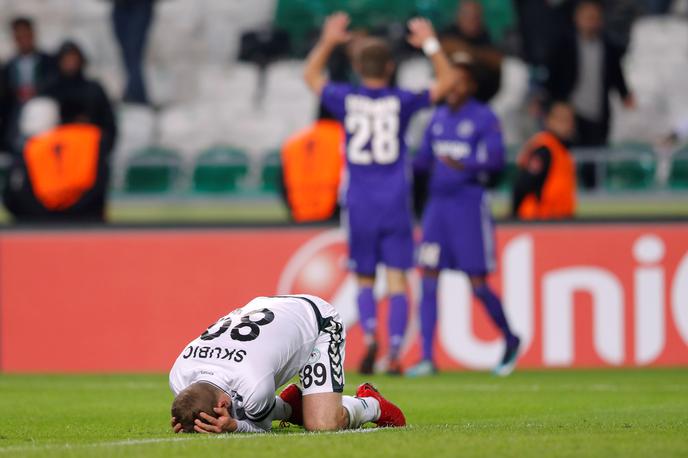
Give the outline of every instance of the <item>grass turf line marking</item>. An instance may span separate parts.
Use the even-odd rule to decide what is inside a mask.
[[[174,437],[141,439],[131,439],[103,442],[80,444],[68,444],[21,445],[9,446],[0,448],[0,454],[35,451],[66,450],[108,447],[115,447],[161,443],[178,442],[185,442],[197,440],[191,437]],[[264,434],[225,434],[209,436],[207,440],[235,440],[264,438],[287,437],[292,437],[330,435],[340,435],[372,433],[393,428],[361,428],[357,429],[330,432],[310,432],[306,431],[293,433],[279,434],[272,432]],[[394,428],[394,430],[403,430],[408,428]]]

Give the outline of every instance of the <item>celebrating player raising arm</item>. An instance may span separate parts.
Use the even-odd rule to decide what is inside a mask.
[[[471,65],[466,61],[455,64],[459,79],[447,98],[447,104],[437,108],[427,128],[423,143],[414,164],[417,170],[431,170],[428,202],[423,215],[423,239],[419,252],[419,263],[423,270],[421,310],[421,326],[423,346],[423,360],[406,373],[412,376],[428,375],[435,372],[433,361],[433,344],[437,318],[437,296],[439,271],[447,269],[464,271],[469,277],[474,295],[481,301],[496,327],[501,331],[505,342],[504,355],[494,371],[499,375],[507,375],[514,369],[521,340],[512,332],[500,300],[487,283],[487,276],[495,267],[494,230],[487,194],[483,186],[488,174],[501,170],[504,165],[504,146],[499,121],[490,108],[474,99],[476,84]]]
[[[345,126],[348,187],[343,205],[348,224],[350,269],[357,274],[359,317],[368,348],[359,369],[363,373],[372,373],[377,351],[376,330],[376,301],[373,292],[377,264],[385,264],[390,308],[388,373],[401,373],[398,359],[408,319],[408,303],[405,271],[413,266],[413,241],[405,134],[411,117],[418,111],[441,99],[453,85],[454,75],[447,59],[441,51],[430,22],[424,19],[414,19],[409,22],[409,42],[424,51],[430,58],[435,68],[437,80],[430,89],[416,93],[389,86],[395,66],[389,46],[382,40],[365,37],[354,43],[353,66],[361,82],[360,86],[329,82],[323,72],[328,58],[335,47],[350,40],[348,15],[338,12],[326,20],[321,38],[307,59],[304,74],[305,82],[320,97],[323,104]]]
[[[320,96],[328,80],[324,71],[329,57],[337,46],[349,42],[351,35],[348,29],[350,18],[346,13],[338,12],[328,17],[326,21],[319,41],[311,51],[305,63],[304,76],[306,83],[315,94]],[[446,56],[441,50],[432,25],[426,18],[413,18],[408,23],[410,34],[407,41],[413,46],[424,51],[433,65],[436,76],[436,81],[429,89],[430,99],[433,104],[444,98],[452,86],[455,80],[451,65]],[[388,81],[383,81],[386,86]]]

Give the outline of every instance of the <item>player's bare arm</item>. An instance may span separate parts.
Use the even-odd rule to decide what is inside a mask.
[[[307,85],[315,94],[319,96],[328,81],[325,71],[326,64],[331,54],[336,47],[349,41],[351,37],[348,27],[350,22],[350,17],[345,13],[339,12],[333,14],[326,19],[319,41],[311,51],[306,60],[304,71],[304,79]]]
[[[408,21],[408,26],[410,33],[407,39],[410,44],[418,49],[422,49],[432,63],[436,76],[436,80],[430,88],[430,97],[432,102],[436,103],[443,99],[455,83],[457,79],[449,61],[441,48],[433,27],[429,20],[422,18],[415,18]]]

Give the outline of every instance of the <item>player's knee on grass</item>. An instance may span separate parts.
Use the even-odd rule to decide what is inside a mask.
[[[407,284],[406,279],[406,272],[399,269],[387,268],[387,287],[389,295],[404,294],[406,293]]]
[[[342,405],[342,395],[339,393],[319,393],[317,394],[307,395],[303,397],[303,410],[304,428],[308,431],[333,431],[346,429],[349,423],[348,414]]]
[[[182,427],[183,432],[191,433],[195,432],[194,427],[194,423],[196,419],[204,420],[199,416],[202,411],[214,417],[217,417],[213,410],[218,404],[219,397],[221,393],[219,389],[207,383],[194,383],[179,393],[173,401],[171,409],[171,414]]]

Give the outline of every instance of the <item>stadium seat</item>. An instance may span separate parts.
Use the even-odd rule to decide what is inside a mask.
[[[125,191],[129,193],[161,193],[169,191],[173,189],[181,168],[181,160],[180,156],[176,151],[159,147],[149,147],[135,154],[129,161],[125,179]]]
[[[500,89],[496,95],[490,100],[489,104],[500,120],[503,134],[506,142],[510,144],[522,143],[524,132],[532,131],[534,126],[527,125],[531,118],[525,114],[525,108],[529,87],[529,73],[527,64],[518,58],[512,57],[506,57],[502,62],[502,76]]]
[[[624,68],[628,83],[636,97],[637,106],[635,110],[625,110],[617,98],[613,97],[611,138],[615,141],[634,140],[651,141],[664,134],[672,115],[679,115],[684,111],[688,98],[685,89],[685,73],[688,68],[688,22],[678,17],[668,15],[641,17],[633,24],[629,49],[624,59]]]
[[[139,152],[143,150],[148,146],[155,143],[155,128],[156,120],[154,111],[148,107],[137,105],[129,105],[125,104],[120,106],[117,111],[117,117],[119,134],[115,149],[113,156],[112,164],[114,168],[112,176],[112,183],[116,189],[123,189],[126,166],[133,153]]]
[[[271,64],[267,70],[266,90],[263,101],[263,111],[281,120],[287,132],[292,133],[307,127],[313,120],[317,111],[318,102],[316,98],[303,81],[303,61],[286,60]]]
[[[297,55],[303,55],[307,50],[309,36],[327,14],[339,10],[346,10],[351,15],[353,27],[377,28],[382,24],[394,22],[402,23],[415,14],[420,14],[433,20],[440,29],[453,20],[458,2],[457,0],[436,0],[432,1],[400,0],[392,2],[385,0],[359,0],[354,2],[343,0],[331,0],[326,2],[307,0],[280,0],[276,6],[275,23],[289,32]],[[491,34],[497,41],[501,40],[506,30],[511,27],[515,21],[515,14],[510,2],[502,0],[481,0],[485,11],[486,24]]]
[[[606,177],[605,183],[608,190],[613,191],[621,191],[644,190],[652,186],[654,174],[654,165],[651,161],[645,160],[640,161],[620,161],[607,164]]]
[[[261,178],[261,190],[271,192],[279,192],[281,179],[282,168],[280,151],[275,150],[267,153],[262,161]]]
[[[497,42],[501,41],[506,31],[514,27],[516,19],[516,15],[514,10],[513,3],[501,0],[483,0],[482,3],[484,10],[484,15],[487,27],[493,40]],[[452,2],[455,4],[459,2]]]
[[[198,96],[200,100],[211,102],[222,100],[233,106],[244,108],[252,107],[254,103],[259,75],[258,67],[252,64],[236,63],[231,66],[207,66],[199,69],[197,76],[198,80]]]
[[[208,140],[212,133],[211,121],[218,117],[216,107],[196,103],[190,104],[174,105],[160,111],[157,120],[157,144],[167,148],[178,150],[188,163],[193,163],[193,157],[209,145],[214,144],[215,140]]]
[[[232,122],[224,124],[223,128],[226,141],[245,150],[253,157],[261,157],[264,151],[268,151],[282,144],[282,142],[298,129],[290,130],[288,120],[283,119],[284,114],[277,113],[259,109],[236,111]]]
[[[497,191],[508,193],[512,192],[514,183],[518,172],[518,168],[516,164],[516,158],[521,149],[520,145],[512,145],[507,146],[506,157],[506,163],[504,169],[500,172],[492,176],[490,182],[490,186],[494,187]]]
[[[670,189],[688,189],[688,148],[686,148],[673,159],[668,182]]]
[[[222,193],[236,191],[239,180],[247,175],[249,168],[249,161],[246,153],[236,148],[227,146],[214,146],[201,153],[197,160],[193,174],[193,190],[197,192],[208,193]]]
[[[433,80],[432,67],[427,58],[419,57],[415,57],[403,61],[399,66],[397,74],[397,80],[400,87],[410,90],[423,90],[429,87]]]
[[[490,186],[494,186],[495,190],[509,194],[512,192],[518,169],[517,165],[514,162],[508,161],[503,170],[493,175],[490,180]]]
[[[12,159],[11,155],[0,151],[0,189],[4,189],[7,183],[7,179],[9,174],[10,167],[12,163]]]
[[[606,164],[605,177],[605,187],[610,191],[627,191],[646,190],[653,187],[656,167],[656,162],[650,146],[642,143],[625,143],[627,144],[613,146],[612,155],[614,151],[634,154],[638,157],[629,158],[626,156],[618,160],[613,158]]]

